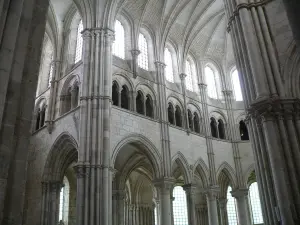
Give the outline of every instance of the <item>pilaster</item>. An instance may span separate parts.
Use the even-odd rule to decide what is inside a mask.
[[[183,73],[182,73],[178,76],[180,76],[181,82],[182,90],[184,101],[184,107],[183,111],[184,110],[183,114],[184,116],[184,124],[183,124],[187,130],[188,134],[190,131],[187,112],[187,107],[186,90],[186,80],[187,74]]]

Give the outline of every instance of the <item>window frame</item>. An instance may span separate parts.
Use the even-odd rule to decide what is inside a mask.
[[[204,67],[203,72],[204,76],[207,86],[207,91],[208,97],[212,99],[221,100],[223,99],[222,88],[222,82],[221,77],[219,71],[213,64],[209,63],[207,63]],[[214,91],[215,93],[215,97],[211,96],[210,97],[209,90],[209,86],[205,69],[208,68],[212,71],[214,80],[213,78],[213,80],[215,89]]]
[[[112,51],[113,55],[119,58],[124,60],[126,56],[125,51],[126,53],[126,41],[125,36],[126,38],[126,33],[125,28],[122,22],[118,19],[116,19],[115,22],[114,26],[115,32],[115,40],[113,44]],[[121,30],[118,30],[117,27],[119,24]],[[118,37],[122,38],[122,40],[117,40]],[[123,47],[122,51],[118,49],[122,48],[120,47]],[[119,33],[119,32],[117,31],[124,32],[120,34]],[[122,36],[124,37],[121,37]],[[120,51],[117,51],[118,50]]]
[[[234,98],[235,100],[239,102],[243,102],[244,101],[243,96],[242,88],[239,75],[238,71],[236,67],[233,67],[231,71],[230,72],[230,76],[232,87]],[[236,76],[239,87],[238,88],[239,90],[237,91],[237,85],[236,87],[237,83],[235,82],[234,81],[234,75],[235,71],[237,76]],[[237,92],[241,92],[240,93],[239,97],[238,99]]]

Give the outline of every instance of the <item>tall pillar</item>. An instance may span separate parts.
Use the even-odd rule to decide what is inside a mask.
[[[183,123],[183,127],[185,127],[188,131],[188,132],[190,131],[188,119],[187,108],[186,91],[186,76],[188,76],[184,73],[181,73],[180,75],[182,90],[184,101],[184,107],[183,110],[185,111],[181,113],[184,115]]]
[[[140,54],[140,50],[136,49],[132,49],[134,50],[131,50],[132,58],[132,69],[134,77],[135,78],[137,77],[138,61],[138,55]]]
[[[188,185],[184,185],[183,188],[185,190],[186,194],[187,203],[188,219],[189,225],[196,225],[197,223],[196,219],[195,206],[195,201],[194,203],[195,195],[195,188],[197,187],[191,184],[186,184]]]
[[[216,189],[212,188],[208,190],[207,189],[206,195],[207,201],[208,215],[209,225],[219,225],[218,214],[217,200],[217,196],[219,192],[219,189],[215,188]]]
[[[110,166],[110,139],[111,99],[112,73],[111,69],[112,65],[112,43],[114,36],[113,32],[107,28],[91,28],[83,30],[83,39],[84,43],[83,54],[83,68],[82,95],[80,98],[80,130],[78,160],[76,168],[84,171],[88,171],[90,175],[78,180],[79,184],[77,190],[77,199],[79,199],[77,216],[81,219],[77,220],[77,225],[91,225],[96,224],[111,225],[112,195],[112,176],[114,171]]]
[[[31,134],[31,126],[38,76],[37,72],[39,67],[42,45],[45,30],[46,18],[49,1],[47,0],[25,1],[11,0],[9,1],[1,1],[0,6],[0,69],[1,73],[0,78],[0,163],[0,224],[22,224],[22,218],[24,207],[26,181],[27,177],[27,170],[29,146],[29,141]]]
[[[113,190],[112,201],[113,201],[112,204],[113,207],[112,212],[113,213],[112,218],[112,225],[124,225],[125,223],[125,191],[121,190]]]
[[[247,0],[242,3],[236,0],[225,0],[225,8],[229,23],[228,28],[232,38],[235,56],[242,86],[245,107],[248,114],[248,125],[250,137],[254,151],[255,162],[259,188],[261,196],[264,219],[265,224],[275,224],[279,222],[283,225],[293,225],[300,224],[300,195],[299,191],[300,187],[300,166],[300,157],[299,144],[300,138],[297,128],[297,124],[300,118],[300,103],[298,99],[294,98],[287,98],[287,90],[284,89],[277,54],[276,46],[272,44],[272,35],[268,27],[268,19],[264,10],[265,4],[273,4],[268,1],[258,1],[254,3],[252,0]]]
[[[232,196],[236,199],[237,208],[238,220],[240,224],[251,225],[251,220],[249,208],[248,191],[248,189],[237,189],[231,192]]]
[[[227,206],[227,199],[225,198],[220,198],[222,199],[218,199],[219,210],[220,214],[220,225],[228,225],[228,221]]]
[[[155,185],[158,191],[161,205],[160,210],[160,224],[163,225],[172,225],[172,210],[170,197],[171,195],[172,188],[174,184],[174,180],[165,178],[166,179],[162,179],[154,181],[154,185]]]

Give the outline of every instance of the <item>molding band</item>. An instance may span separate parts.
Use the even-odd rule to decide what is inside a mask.
[[[261,0],[263,1],[252,3],[242,3],[236,6],[236,8],[233,13],[232,16],[229,17],[229,19],[227,27],[227,32],[229,33],[231,29],[231,25],[233,20],[239,15],[239,12],[240,10],[245,8],[249,10],[250,9],[254,7],[257,7],[265,5],[268,3],[272,2],[274,0]]]

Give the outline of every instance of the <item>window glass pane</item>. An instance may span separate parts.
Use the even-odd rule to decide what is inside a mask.
[[[148,70],[148,50],[147,41],[143,34],[140,34],[139,37],[139,42],[138,42],[140,53],[138,57],[138,65],[142,68],[146,70]]]
[[[188,225],[188,221],[187,208],[186,196],[185,192],[182,187],[178,186],[174,188],[173,193],[173,197],[175,198],[173,202],[173,209],[174,221],[174,225]]]
[[[157,207],[155,207],[154,210],[154,215],[155,225],[157,225],[157,215],[158,217],[157,212]]]
[[[174,82],[173,65],[172,55],[171,54],[168,48],[165,48],[164,55],[165,65],[166,63],[165,72],[167,81],[172,82]]]
[[[263,219],[261,205],[259,194],[259,191],[257,182],[250,184],[249,192],[251,208],[252,212],[253,222],[255,224],[261,224],[263,223]]]
[[[208,96],[212,98],[213,98],[217,99],[218,95],[217,97],[217,92],[215,79],[215,75],[213,71],[210,67],[205,67],[205,74],[207,85]]]
[[[83,25],[82,20],[81,20],[78,27],[77,32],[77,37],[76,48],[75,59],[75,63],[79,62],[82,58],[82,54],[83,40],[82,35],[81,33],[83,29]]]
[[[119,57],[123,59],[125,58],[125,39],[124,28],[121,23],[120,21],[116,20],[115,25],[115,40],[113,46],[113,53],[114,55]]]
[[[237,225],[238,223],[236,209],[236,205],[234,197],[233,198],[230,192],[232,191],[232,188],[229,186],[227,190],[227,209],[228,221],[228,225]]]
[[[48,80],[48,87],[52,86],[51,85],[51,83],[53,75],[53,65],[54,67],[53,62],[53,55],[51,58],[50,68]]]
[[[191,63],[188,61],[186,61],[186,76],[187,74],[186,79],[186,87],[188,90],[193,91],[193,87],[192,76],[192,70]]]
[[[235,95],[236,101],[243,101],[243,98],[240,84],[238,72],[237,70],[234,70],[232,74],[232,77],[233,87]]]
[[[64,188],[65,187],[61,188],[60,195],[59,210],[59,220],[60,222],[63,218],[63,214],[64,202]]]

